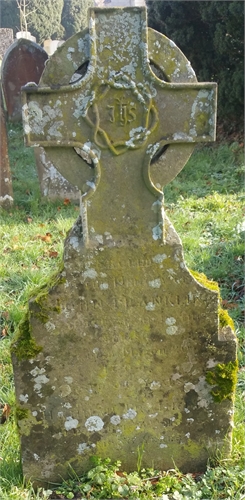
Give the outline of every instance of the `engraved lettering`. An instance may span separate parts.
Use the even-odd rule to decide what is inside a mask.
[[[110,105],[107,105],[107,107],[109,110],[109,121],[113,123],[115,122],[115,107]]]
[[[131,105],[128,110],[128,116],[132,118],[130,120],[128,117],[128,123],[132,122],[132,121],[136,120],[136,113],[132,110],[136,110],[136,106],[133,106]]]
[[[112,123],[116,123],[121,126],[123,127],[132,122],[136,120],[137,116],[136,115],[136,107],[135,103],[129,102],[131,103],[125,102],[124,102],[120,99],[116,98],[118,99],[115,99],[114,104],[108,104],[107,107],[109,113],[108,114],[108,120]]]

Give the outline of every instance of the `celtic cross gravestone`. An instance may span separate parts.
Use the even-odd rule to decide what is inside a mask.
[[[81,214],[65,240],[63,266],[57,276],[30,301],[28,315],[20,326],[19,335],[12,348],[24,472],[28,478],[49,482],[67,476],[70,464],[77,473],[89,467],[89,457],[94,454],[121,460],[124,470],[134,470],[137,463],[137,450],[142,450],[142,466],[168,469],[175,465],[184,471],[203,470],[212,452],[222,448],[231,429],[233,388],[236,366],[236,343],[231,327],[218,321],[219,295],[216,285],[206,287],[191,275],[184,263],[181,242],[164,211],[163,188],[183,167],[195,143],[214,140],[216,99],[216,84],[198,83],[188,61],[171,40],[147,28],[145,8],[91,9],[89,30],[76,35],[65,43],[49,61],[39,86],[27,86],[24,90],[23,114],[27,145],[41,145],[61,173],[81,190]],[[230,381],[225,389],[220,381],[223,372]]]

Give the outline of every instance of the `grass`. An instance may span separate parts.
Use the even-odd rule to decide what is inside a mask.
[[[211,279],[217,280],[220,285],[224,308],[228,310],[235,323],[239,342],[239,358],[240,368],[236,395],[232,454],[229,458],[217,457],[203,475],[184,475],[174,469],[164,473],[150,469],[142,471],[140,451],[138,459],[138,471],[127,475],[120,471],[120,462],[113,464],[108,460],[93,463],[89,472],[79,479],[71,470],[70,479],[59,485],[53,485],[52,490],[42,490],[34,491],[31,484],[25,484],[21,470],[18,435],[12,410],[8,419],[0,427],[0,500],[30,500],[68,498],[139,498],[147,500],[158,498],[163,500],[206,499],[245,500],[245,480],[244,465],[245,447],[244,424],[245,398],[245,333],[242,307],[243,301],[244,227],[242,223],[244,215],[243,166],[242,150],[237,143],[197,149],[182,172],[165,190],[166,211],[182,239],[187,264],[191,269],[203,272]],[[61,262],[64,237],[78,215],[78,207],[73,205],[67,200],[54,203],[41,200],[36,172],[33,151],[24,147],[21,126],[11,126],[9,130],[9,152],[12,172],[15,204],[11,211],[0,210],[0,335],[0,403],[3,411],[6,403],[13,409],[15,404],[13,376],[9,349],[16,327],[26,311],[28,297],[41,285],[45,283]]]

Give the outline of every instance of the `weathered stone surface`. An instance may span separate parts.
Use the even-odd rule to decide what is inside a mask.
[[[125,470],[136,469],[137,449],[144,449],[142,466],[168,469],[175,465],[185,472],[204,470],[209,456],[230,441],[236,361],[236,342],[231,327],[218,319],[219,300],[217,287],[199,283],[186,268],[179,238],[164,212],[162,185],[167,184],[183,167],[192,150],[194,142],[214,139],[215,119],[215,84],[197,83],[189,63],[173,42],[149,29],[149,55],[147,51],[145,9],[91,10],[90,31],[78,34],[63,45],[50,60],[38,88],[27,87],[23,107],[27,144],[41,144],[62,174],[81,189],[81,215],[65,241],[63,268],[51,284],[30,301],[28,315],[12,348],[24,472],[27,477],[43,482],[56,481],[68,475],[69,463],[78,473],[88,467],[88,459],[92,454],[121,460]],[[70,84],[71,77],[90,57],[90,62],[85,77]],[[227,386],[219,382],[227,377]],[[150,56],[153,72],[147,63]],[[57,90],[57,80],[63,85]]]
[[[21,38],[15,41],[6,52],[3,59],[1,67],[1,75],[3,91],[8,113],[8,119],[11,121],[21,121],[21,87],[30,82],[38,83],[44,68],[45,62],[48,58],[48,56],[44,50],[37,44],[29,40]]]
[[[67,199],[78,201],[80,200],[80,193],[79,189],[69,183],[58,171],[52,163],[48,158],[44,148],[40,147],[35,147],[34,150],[38,174],[40,186],[41,194],[44,197],[51,200],[69,198]]]
[[[7,131],[6,128],[5,113],[3,105],[2,91],[0,86],[0,130],[1,134],[0,147],[0,206],[9,207],[13,202],[13,198],[12,181],[9,162],[8,151]]]
[[[0,28],[0,60],[2,59],[5,53],[8,48],[13,42],[13,30],[9,28]]]

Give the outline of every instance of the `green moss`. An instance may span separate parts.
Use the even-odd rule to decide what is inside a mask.
[[[58,285],[65,282],[65,278],[61,274],[63,268],[63,264],[58,273],[56,273],[49,279],[48,283],[40,288],[38,293],[35,297],[31,299],[30,304],[32,307],[32,314],[44,324],[48,322],[51,312],[55,312],[59,314],[61,312],[61,308],[60,304],[59,299],[56,299],[56,303],[51,305],[47,302],[51,291]]]
[[[229,316],[228,311],[221,308],[219,308],[219,322],[220,328],[227,327],[225,326],[230,326],[233,331],[235,330],[234,322],[233,321],[231,317]]]
[[[196,458],[199,456],[203,448],[203,445],[197,443],[190,439],[188,439],[188,443],[184,445],[184,449],[189,453],[191,457]]]
[[[189,271],[194,278],[203,286],[213,291],[219,292],[218,293],[220,299],[220,295],[218,283],[214,281],[209,280],[204,273],[200,273],[196,271],[190,270]]]
[[[237,360],[234,362],[230,362],[226,364],[219,364],[215,366],[213,370],[206,373],[206,382],[211,385],[215,386],[211,391],[214,401],[220,402],[226,399],[232,399],[234,393],[237,380],[238,363]]]
[[[27,409],[23,408],[19,406],[18,405],[15,409],[15,416],[17,421],[19,421],[28,418],[30,414],[30,411]]]
[[[30,319],[29,312],[27,312],[25,318],[20,322],[16,337],[13,342],[11,346],[11,352],[16,355],[19,360],[36,358],[35,357],[42,351],[42,347],[37,345],[34,339],[31,334]]]

